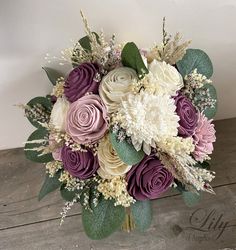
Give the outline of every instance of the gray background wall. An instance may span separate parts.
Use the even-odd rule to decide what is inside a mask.
[[[98,32],[102,27],[107,35],[116,33],[118,41],[135,41],[139,47],[149,47],[155,42],[161,41],[161,31],[162,17],[166,15],[168,31],[173,34],[177,31],[181,32],[185,39],[192,39],[191,47],[200,48],[206,51],[213,61],[215,74],[213,80],[218,92],[219,104],[217,119],[236,117],[236,83],[235,79],[236,65],[236,0],[230,0],[153,0],[86,0],[81,1],[75,0],[42,0],[38,1],[26,0],[0,0],[0,126],[0,149],[21,147],[33,129],[23,116],[22,111],[12,105],[24,103],[35,96],[47,94],[50,90],[50,85],[40,67],[48,64],[43,58],[47,52],[53,55],[59,55],[60,50],[71,45],[70,40],[80,38],[83,34],[83,27],[78,10],[83,9],[92,27]],[[57,64],[52,64],[53,67],[60,68]]]

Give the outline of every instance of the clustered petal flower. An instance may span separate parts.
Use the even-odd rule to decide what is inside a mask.
[[[126,178],[128,183],[128,190],[129,194],[137,200],[141,200],[154,199],[158,198],[159,196],[169,188],[173,181],[173,177],[171,173],[164,167],[159,159],[155,155],[151,155],[145,157],[141,162],[134,166],[128,173]]]
[[[178,124],[179,118],[175,112],[176,107],[175,106],[174,101],[170,96],[166,95],[155,95],[146,93],[142,91],[138,95],[132,94],[128,95],[126,99],[121,102],[121,108],[119,109],[118,116],[120,116],[120,123],[122,127],[126,130],[127,135],[131,137],[134,147],[138,152],[142,147],[146,154],[151,154],[151,147],[156,147],[155,143],[159,141],[163,138],[173,136],[177,136],[178,130]]]
[[[96,79],[96,75],[99,74],[99,69],[98,65],[91,63],[84,63],[79,66],[73,69],[69,74],[65,82],[64,93],[67,98],[70,102],[72,102],[76,101],[84,95],[89,92],[96,94],[98,93],[98,89],[99,83]]]
[[[86,95],[71,104],[68,111],[67,115],[66,126],[66,131],[69,136],[76,142],[81,144],[94,143],[103,137],[108,128],[108,120],[106,107],[98,95],[90,94],[91,95]]]
[[[82,179],[87,179],[92,177],[96,172],[99,166],[97,157],[95,156],[94,155],[92,151],[88,149],[86,152],[77,151],[73,151],[69,146],[65,146],[62,148],[61,155],[62,160],[64,167],[64,169],[68,171],[73,177],[76,177]]]
[[[113,148],[108,136],[105,136],[98,146],[98,157],[100,168],[98,169],[98,173],[102,178],[107,179],[111,179],[115,177],[116,176],[121,176],[128,172],[132,166],[130,166],[124,163],[118,156]]]
[[[48,145],[41,148],[43,152],[51,153],[53,159],[52,163],[47,163],[47,170],[51,177],[60,170],[60,180],[68,190],[90,190],[89,182],[96,184],[93,191],[97,194],[93,205],[97,204],[100,194],[103,198],[114,200],[114,205],[121,205],[126,208],[138,200],[156,199],[164,192],[177,180],[188,190],[197,190],[212,191],[209,183],[214,177],[214,173],[206,169],[198,168],[196,164],[208,159],[213,150],[213,143],[216,139],[214,126],[211,121],[200,111],[195,99],[194,94],[197,88],[204,90],[204,84],[211,82],[207,77],[198,73],[196,68],[185,77],[179,68],[178,62],[185,54],[188,43],[179,44],[180,37],[178,33],[170,43],[166,36],[161,46],[156,46],[152,51],[135,48],[134,44],[130,43],[122,49],[121,45],[114,44],[114,37],[107,43],[102,33],[99,37],[89,29],[86,19],[84,19],[90,44],[90,49],[84,48],[80,41],[72,50],[64,51],[64,59],[69,52],[69,59],[73,64],[73,68],[66,77],[58,78],[51,94],[52,109],[49,122],[44,125],[49,132],[49,138],[35,141]],[[90,204],[89,194],[85,192],[83,196],[83,204]],[[117,133],[116,141],[110,138],[111,133]],[[128,164],[140,160],[136,165]],[[205,102],[204,95],[199,94]],[[130,48],[131,54],[127,54]]]
[[[212,124],[212,120],[208,120],[203,113],[199,113],[198,116],[198,121],[197,126],[194,132],[193,138],[195,146],[195,149],[193,153],[194,158],[198,161],[203,162],[206,158],[207,160],[209,153],[210,155],[213,151],[213,144],[216,140],[214,124]]]
[[[100,85],[99,90],[99,94],[101,98],[105,104],[109,113],[117,112],[120,105],[122,99],[131,92],[132,82],[137,81],[137,76],[136,71],[132,69],[127,67],[120,67],[111,71],[105,76],[103,78]]]
[[[183,137],[188,137],[192,136],[197,125],[198,119],[197,111],[190,100],[185,96],[179,93],[175,98],[176,110],[177,113],[180,118],[178,130],[179,135]]]

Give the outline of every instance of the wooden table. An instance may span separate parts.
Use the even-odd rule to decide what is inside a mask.
[[[64,203],[57,192],[50,194],[41,202],[37,202],[37,195],[43,180],[45,171],[43,166],[26,160],[22,149],[16,149],[0,151],[0,250],[57,250],[64,249],[68,250],[79,249],[85,250],[106,249],[113,250],[117,249],[148,250],[190,250],[221,250],[236,249],[236,119],[216,121],[217,135],[214,154],[212,158],[212,169],[216,170],[217,176],[213,183],[216,196],[203,193],[201,202],[195,207],[189,208],[185,205],[180,194],[170,192],[153,202],[154,217],[152,227],[145,233],[134,232],[130,233],[118,232],[106,239],[99,241],[93,241],[88,239],[83,231],[81,220],[81,210],[79,205],[74,206],[63,225],[59,227],[60,213]]]

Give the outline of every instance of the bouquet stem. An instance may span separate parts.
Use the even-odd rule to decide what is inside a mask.
[[[122,230],[126,232],[130,232],[134,230],[135,226],[134,219],[133,221],[132,215],[129,207],[128,209],[127,207],[126,212],[125,219],[122,226],[121,227]]]

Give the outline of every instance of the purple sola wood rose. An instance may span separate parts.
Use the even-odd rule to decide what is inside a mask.
[[[76,151],[72,151],[72,149],[68,146],[64,146],[62,149],[61,153],[62,161],[64,165],[64,169],[66,170],[73,176],[83,180],[86,179],[91,178],[96,172],[99,166],[97,157],[96,157],[90,149],[87,150],[87,152]]]
[[[128,183],[127,187],[129,194],[137,200],[155,199],[159,197],[161,193],[165,192],[169,187],[173,181],[173,177],[171,173],[165,168],[160,161],[155,155],[146,156],[139,164],[133,166],[127,174],[126,179]]]
[[[197,111],[190,100],[185,96],[179,93],[175,98],[176,110],[176,112],[180,119],[179,122],[178,132],[180,136],[184,137],[184,138],[192,136],[197,125],[198,117]]]
[[[93,92],[91,93],[97,94],[99,85],[98,81],[95,80],[96,76],[99,72],[99,69],[97,65],[92,63],[83,63],[77,67],[72,70],[69,74],[65,82],[65,84],[64,91],[65,95],[70,102],[73,102],[77,100],[83,96],[88,92]]]

